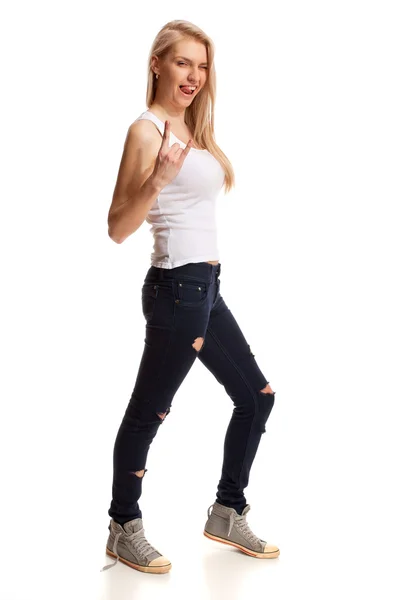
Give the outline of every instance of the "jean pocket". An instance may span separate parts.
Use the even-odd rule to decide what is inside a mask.
[[[214,304],[216,303],[220,296],[220,281],[218,277],[216,280],[216,291],[215,295]]]
[[[208,285],[203,281],[189,281],[181,279],[181,280],[176,281],[175,286],[176,303],[181,306],[194,308],[199,307],[206,301],[208,294]]]
[[[142,293],[141,297],[142,303],[142,309],[143,315],[146,321],[150,321],[154,313],[155,301],[157,297],[158,290],[156,284],[144,283],[142,287]]]

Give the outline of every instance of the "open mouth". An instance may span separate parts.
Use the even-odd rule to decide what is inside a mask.
[[[194,92],[196,91],[197,87],[191,86],[179,86],[182,93],[186,95],[186,96],[193,95]]]

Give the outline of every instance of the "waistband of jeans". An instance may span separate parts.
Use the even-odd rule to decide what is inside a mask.
[[[221,262],[215,265],[207,262],[200,262],[196,263],[189,263],[170,269],[152,266],[148,270],[145,280],[147,281],[151,280],[152,281],[156,280],[160,281],[165,280],[178,280],[182,277],[192,278],[196,280],[200,280],[205,282],[212,283],[220,275],[221,269]]]

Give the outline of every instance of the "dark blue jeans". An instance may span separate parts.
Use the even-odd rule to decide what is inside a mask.
[[[221,264],[215,265],[205,262],[187,264],[171,269],[149,267],[142,289],[142,308],[146,323],[145,345],[133,391],[115,441],[113,457],[113,474],[112,499],[108,514],[120,523],[143,516],[138,504],[142,491],[142,484],[149,447],[170,409],[175,394],[197,358],[208,368],[232,399],[234,408],[225,436],[222,474],[217,488],[216,501],[226,506],[233,507],[241,514],[246,504],[244,490],[248,484],[250,470],[274,402],[274,394],[260,391],[269,383],[261,371],[239,326],[220,294],[220,278]]]

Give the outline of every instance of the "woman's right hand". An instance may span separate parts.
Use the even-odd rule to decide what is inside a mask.
[[[163,188],[168,184],[176,177],[180,170],[186,157],[188,154],[192,146],[192,140],[190,139],[183,150],[178,143],[175,143],[169,148],[170,129],[170,125],[169,121],[165,121],[165,127],[161,146],[157,156],[155,166],[152,175],[153,180],[155,181],[160,188]]]

